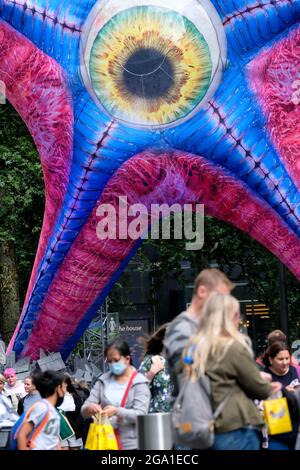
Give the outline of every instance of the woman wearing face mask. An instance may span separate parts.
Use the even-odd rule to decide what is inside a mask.
[[[134,368],[131,364],[131,358],[128,343],[118,340],[107,346],[105,352],[106,359],[110,370],[99,378],[92,389],[89,397],[85,402],[82,408],[81,412],[84,417],[88,418],[101,412],[111,418],[111,422],[120,440],[121,448],[125,450],[130,450],[137,449],[137,443],[136,420],[138,415],[147,414],[150,400],[150,392],[147,379]]]

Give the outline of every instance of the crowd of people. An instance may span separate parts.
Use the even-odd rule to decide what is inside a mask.
[[[196,278],[192,300],[187,310],[179,315],[169,324],[162,325],[148,340],[145,347],[145,354],[138,371],[133,367],[130,350],[126,342],[117,340],[107,345],[105,352],[106,360],[109,370],[100,376],[90,391],[67,375],[52,371],[38,372],[26,378],[24,382],[18,381],[14,368],[6,369],[0,377],[0,401],[15,419],[20,415],[24,417],[22,425],[16,436],[17,446],[20,450],[39,449],[50,450],[54,449],[75,450],[83,449],[89,426],[94,416],[103,414],[112,424],[120,450],[138,450],[137,429],[137,416],[149,413],[170,413],[180,389],[186,379],[187,366],[197,380],[208,376],[211,386],[212,409],[217,409],[221,403],[225,404],[214,423],[215,440],[210,450],[257,450],[264,448],[280,450],[299,448],[300,394],[300,367],[291,354],[285,334],[278,329],[268,334],[266,350],[255,360],[250,339],[240,331],[241,318],[239,302],[230,294],[234,286],[224,274],[216,269],[205,269]],[[262,411],[264,401],[279,396],[286,397],[292,422],[291,432],[268,436]],[[67,428],[67,432],[62,436],[62,421]],[[191,402],[191,407],[197,407],[197,402]]]

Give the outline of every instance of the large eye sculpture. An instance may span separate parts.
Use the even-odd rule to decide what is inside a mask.
[[[86,24],[82,41],[81,68],[84,81],[90,93],[105,112],[128,125],[140,127],[150,126],[155,128],[170,127],[192,116],[197,110],[214,91],[220,82],[226,58],[226,42],[222,24],[216,11],[208,0],[181,0],[178,8],[174,0],[157,1],[123,0],[99,1],[95,6]]]

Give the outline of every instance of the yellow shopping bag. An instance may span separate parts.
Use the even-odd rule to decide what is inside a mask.
[[[90,450],[97,450],[97,435],[96,428],[97,426],[95,420],[94,422],[90,424],[89,428],[85,445],[85,449]]]
[[[107,423],[102,424],[103,434],[103,444],[105,441],[105,449],[103,450],[119,450],[119,449],[115,433],[113,428],[109,421],[105,422]]]
[[[113,428],[108,419],[107,415],[103,415],[99,414],[98,416],[93,418],[94,422],[90,424],[86,442],[85,447],[88,450],[118,450],[118,446],[116,437]]]
[[[292,425],[288,407],[287,400],[284,396],[284,398],[280,398],[268,400],[264,401],[264,411],[265,419],[268,429],[268,434],[272,435],[284,433],[292,431]]]

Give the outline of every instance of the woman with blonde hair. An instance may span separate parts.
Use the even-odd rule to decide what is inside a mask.
[[[191,353],[193,362],[191,367],[198,376],[206,374],[210,378],[213,406],[214,411],[222,401],[226,400],[225,406],[215,422],[215,440],[212,450],[258,450],[260,446],[260,430],[264,423],[262,418],[253,401],[255,399],[264,400],[273,392],[280,390],[281,385],[275,382],[271,383],[263,379],[256,367],[250,339],[239,331],[240,319],[241,321],[239,302],[230,295],[212,293],[209,298],[204,308],[197,332],[190,342],[188,349]]]

